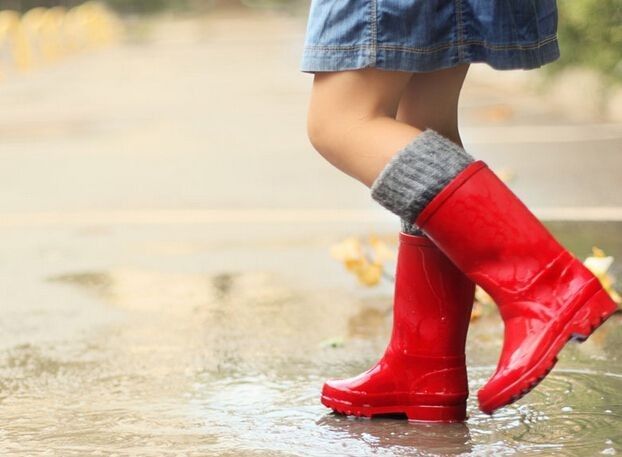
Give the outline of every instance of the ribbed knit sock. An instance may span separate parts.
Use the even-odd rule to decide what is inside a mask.
[[[420,236],[424,236],[424,233],[415,225],[404,219],[401,219],[402,232],[412,235]]]
[[[386,208],[406,221],[412,223],[420,213],[441,190],[455,177],[474,160],[463,148],[432,129],[426,129],[392,157],[371,186],[372,198]]]

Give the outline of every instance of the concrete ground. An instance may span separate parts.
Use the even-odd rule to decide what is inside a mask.
[[[570,353],[569,362],[538,391],[493,421],[478,413],[472,401],[470,423],[449,429],[410,428],[388,421],[375,428],[329,416],[317,403],[317,391],[324,377],[351,374],[366,367],[380,351],[387,338],[392,284],[363,290],[328,253],[330,246],[345,236],[378,233],[393,237],[399,226],[396,219],[371,201],[366,188],[332,168],[311,149],[305,134],[305,113],[312,76],[297,71],[304,30],[304,19],[268,14],[241,16],[221,13],[198,19],[157,20],[133,25],[126,43],[4,80],[0,86],[0,228],[2,314],[0,325],[0,447],[10,455],[161,455],[331,455],[339,445],[345,455],[406,455],[416,444],[433,453],[517,453],[566,445],[578,455],[621,449],[619,325]],[[620,257],[622,124],[580,123],[552,106],[543,106],[535,95],[504,90],[477,76],[487,70],[475,68],[463,91],[461,114],[465,147],[511,177],[510,186],[582,256],[594,243]],[[473,390],[484,382],[496,360],[501,328],[494,318],[486,329],[474,327],[470,345]],[[336,337],[344,347],[328,350],[324,343]],[[577,398],[560,393],[572,385]],[[584,373],[594,369],[600,384]]]

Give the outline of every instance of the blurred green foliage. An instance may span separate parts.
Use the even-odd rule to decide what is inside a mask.
[[[70,8],[85,2],[80,0],[0,0],[0,10],[14,10],[24,12],[36,7],[49,7],[62,6],[68,8]]]
[[[183,10],[193,8],[197,2],[194,2],[190,0],[105,0],[106,3],[116,10],[122,13],[140,13],[138,14],[158,12],[165,10]]]
[[[170,0],[106,0],[107,5],[108,4],[116,10],[122,12],[140,13],[155,12],[166,8],[172,6]]]
[[[576,65],[589,67],[597,70],[612,80],[622,82],[622,0],[558,0],[559,16],[558,34],[560,42],[561,58],[555,65],[550,66],[550,71],[556,71],[567,66]]]

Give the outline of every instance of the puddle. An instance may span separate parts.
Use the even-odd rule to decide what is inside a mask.
[[[126,267],[51,275],[45,287],[73,292],[85,309],[100,304],[119,316],[90,333],[49,344],[20,344],[0,353],[0,450],[11,456],[61,455],[66,456],[101,455],[275,456],[526,455],[610,456],[622,451],[622,316],[614,316],[588,342],[565,349],[554,372],[528,396],[490,417],[478,412],[475,393],[491,373],[499,351],[501,326],[497,315],[486,316],[474,322],[469,335],[470,388],[469,419],[465,424],[440,425],[411,423],[395,419],[354,419],[332,414],[318,402],[323,379],[357,374],[370,366],[382,352],[390,331],[391,294],[389,286],[358,294],[344,288],[302,290],[277,273],[229,271],[211,275]]]

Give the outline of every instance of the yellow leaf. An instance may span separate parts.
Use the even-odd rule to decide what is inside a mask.
[[[359,269],[363,267],[366,262],[366,261],[362,256],[361,258],[355,259],[348,259],[344,261],[343,262],[343,263],[345,267],[348,271],[355,272]]]
[[[604,251],[595,246],[592,249],[593,255],[585,259],[584,264],[599,280],[602,286],[608,293],[615,302],[619,304],[622,303],[622,297],[617,293],[613,287],[614,282],[614,278],[607,273],[614,261],[613,256],[607,256]]]
[[[363,256],[362,248],[358,239],[354,237],[349,237],[340,242],[333,245],[330,250],[331,255],[336,259],[345,262],[361,259]]]
[[[373,260],[365,256],[364,248],[359,239],[355,237],[349,237],[333,245],[330,250],[331,256],[342,262],[347,271],[352,272],[360,283],[367,286],[372,286],[376,285],[381,281],[383,273],[383,265],[386,260],[395,256],[390,249],[375,235],[370,235],[369,240],[368,251],[371,246]]]
[[[593,256],[596,257],[606,257],[606,256],[603,250],[595,246],[592,247]]]
[[[376,263],[383,264],[387,261],[395,259],[395,253],[381,240],[375,235],[370,235],[369,239],[369,243],[372,249],[374,256],[374,260]]]
[[[478,302],[474,302],[470,318],[471,322],[472,321],[476,320],[482,316],[482,304]]]
[[[382,275],[382,266],[377,264],[364,263],[360,268],[356,270],[356,274],[358,279],[361,284],[368,286],[372,286],[376,285],[380,282]]]

